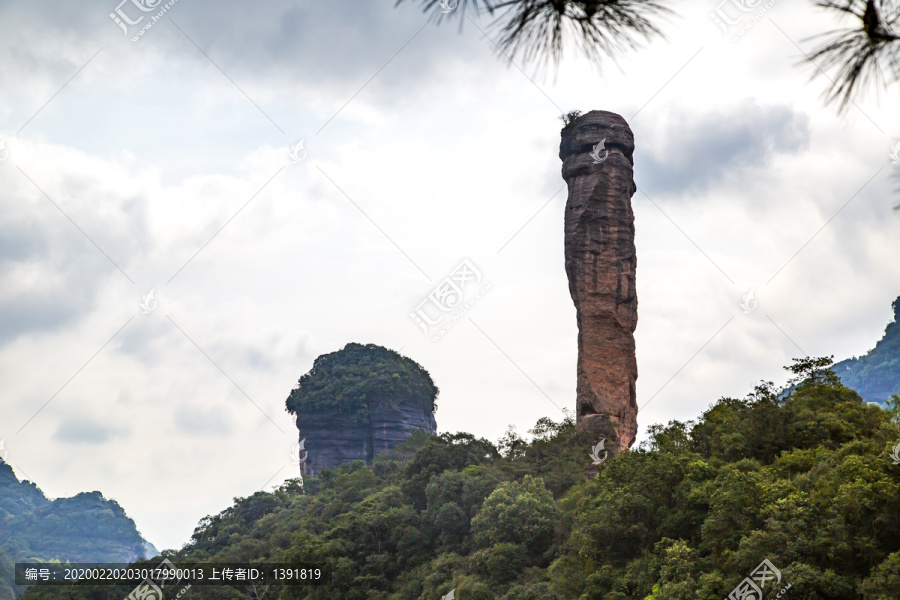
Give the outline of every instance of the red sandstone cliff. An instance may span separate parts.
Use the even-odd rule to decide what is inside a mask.
[[[619,114],[603,111],[591,111],[573,120],[563,129],[559,156],[563,160],[562,175],[569,187],[565,216],[565,264],[571,295],[575,304],[578,328],[577,403],[576,411],[578,428],[608,439],[607,448],[613,456],[633,444],[637,430],[636,378],[637,372],[634,336],[637,320],[637,299],[635,285],[636,261],[634,219],[630,200],[636,189],[633,179],[634,136],[626,122]]]

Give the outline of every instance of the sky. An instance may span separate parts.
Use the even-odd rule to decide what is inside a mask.
[[[466,431],[496,442],[512,424],[523,436],[541,416],[559,420],[575,403],[577,331],[563,263],[563,213],[566,197],[558,159],[560,115],[573,109],[617,111],[636,135],[634,208],[637,246],[639,442],[650,424],[695,419],[720,397],[745,397],[760,380],[784,384],[792,357],[834,355],[837,360],[863,354],[880,338],[900,290],[900,213],[890,152],[900,138],[899,88],[873,89],[844,116],[822,102],[829,81],[803,60],[822,32],[842,25],[809,0],[771,0],[741,14],[730,1],[685,0],[661,26],[664,37],[598,65],[570,52],[557,67],[540,68],[498,53],[492,16],[454,11],[439,25],[415,1],[371,0],[220,2],[176,0],[156,22],[133,1],[0,1],[0,304],[0,439],[16,474],[56,498],[96,489],[119,502],[157,548],[181,548],[201,518],[299,474],[290,454],[299,434],[283,402],[316,357],[353,342],[385,345],[421,363],[439,386],[438,432]],[[464,266],[474,276],[461,291],[466,307],[455,322],[429,302],[430,292]],[[718,11],[737,23],[726,32],[709,15]],[[109,15],[118,10],[137,25],[118,25]],[[419,328],[417,310],[436,323]]]

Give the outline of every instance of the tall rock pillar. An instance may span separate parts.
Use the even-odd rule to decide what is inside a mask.
[[[562,175],[569,188],[565,214],[565,264],[571,295],[575,304],[578,330],[577,399],[576,415],[578,428],[608,440],[606,447],[613,456],[633,444],[637,430],[636,378],[637,374],[634,333],[637,324],[636,265],[635,232],[631,198],[636,189],[633,179],[634,136],[627,123],[619,114],[603,111],[591,111],[571,121],[563,128],[559,155],[563,162]]]

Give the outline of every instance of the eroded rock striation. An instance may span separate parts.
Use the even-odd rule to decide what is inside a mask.
[[[431,434],[436,433],[435,409],[438,390],[427,371],[414,361],[386,348],[372,344],[350,343],[339,351],[319,356],[310,371],[301,378],[287,400],[287,410],[295,415],[300,439],[305,447],[297,459],[301,459],[301,474],[317,475],[324,469],[355,460],[361,460],[369,464],[378,453],[394,448],[416,430],[423,430]]]
[[[571,120],[562,131],[559,157],[563,160],[562,175],[569,188],[565,214],[565,264],[571,295],[575,304],[578,330],[577,397],[576,417],[578,428],[608,440],[606,447],[613,456],[633,444],[637,430],[636,378],[637,374],[634,334],[637,318],[635,230],[631,199],[636,189],[633,179],[634,135],[621,115],[605,111],[592,111]]]

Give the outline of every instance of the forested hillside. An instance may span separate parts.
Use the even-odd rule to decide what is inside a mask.
[[[98,492],[82,493],[70,498],[48,499],[33,482],[18,480],[10,466],[0,458],[0,600],[9,600],[12,596],[12,566],[16,561],[127,562],[143,557],[146,553],[145,544],[133,521],[116,501],[106,499]]]
[[[883,335],[874,348],[862,356],[848,359],[834,365],[834,370],[841,378],[843,383],[859,392],[866,401],[884,403],[894,394],[900,393],[900,297],[893,302],[894,321],[888,324]]]
[[[760,583],[767,599],[786,589],[789,600],[893,600],[900,589],[900,467],[891,457],[891,449],[900,442],[900,398],[895,397],[886,409],[866,404],[856,392],[842,385],[824,359],[804,359],[794,363],[791,393],[782,397],[771,383],[761,383],[744,399],[719,399],[693,422],[651,426],[649,443],[612,459],[592,450],[598,442],[576,432],[572,421],[539,420],[528,442],[509,432],[497,445],[464,433],[414,436],[389,456],[382,454],[369,467],[359,461],[328,470],[300,486],[292,480],[277,491],[240,498],[226,511],[202,520],[184,549],[167,553],[171,561],[320,561],[332,565],[332,584],[326,587],[255,590],[192,586],[181,598],[312,598],[324,600],[438,600],[453,590],[456,600],[534,600],[557,599],[612,600],[723,600],[737,587]],[[69,589],[31,587],[25,599],[125,597],[130,590],[81,586]],[[750,575],[766,559],[777,571],[754,581]],[[584,475],[594,461],[599,473],[590,480]]]

